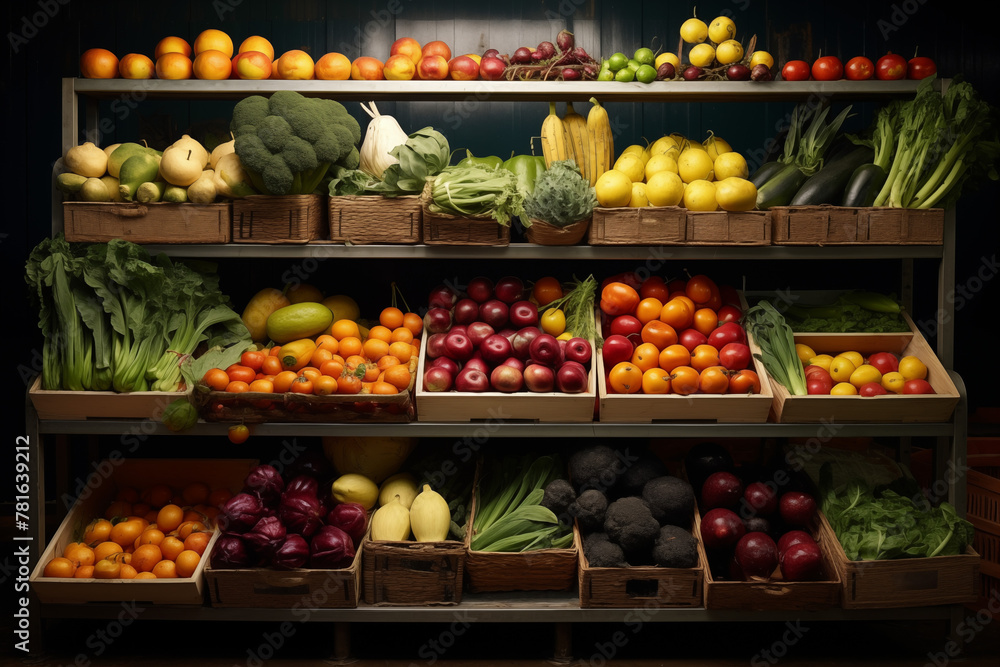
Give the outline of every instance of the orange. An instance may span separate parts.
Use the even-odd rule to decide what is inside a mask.
[[[238,53],[250,51],[256,51],[262,53],[267,56],[270,60],[274,60],[274,50],[270,41],[263,37],[254,35],[246,38],[239,46]]]
[[[608,383],[614,392],[623,394],[636,393],[641,389],[643,372],[639,367],[629,362],[620,362],[613,367],[609,374]]]
[[[355,80],[383,80],[384,76],[383,72],[384,66],[383,62],[375,58],[366,56],[362,56],[352,61],[351,74],[351,78]]]
[[[392,330],[390,342],[404,342],[410,344],[412,344],[414,340],[414,333],[404,326],[400,326]]]
[[[80,68],[82,76],[86,78],[109,79],[119,77],[119,60],[111,51],[101,48],[92,48],[85,51],[80,58]]]
[[[146,544],[139,547],[134,551],[130,565],[138,571],[152,571],[155,565],[163,559],[163,555],[160,547],[154,544]]]
[[[292,80],[308,80],[314,78],[315,68],[315,64],[312,58],[305,51],[294,49],[286,52],[275,62],[275,67],[281,79]]]
[[[229,79],[232,72],[232,60],[222,52],[214,49],[210,49],[198,53],[193,62],[192,67],[192,71],[196,79],[218,80]]]
[[[331,326],[331,335],[339,341],[343,342],[345,338],[350,337],[361,338],[360,328],[357,323],[352,320],[342,319],[334,322]]]
[[[282,393],[287,392],[290,388],[292,383],[299,376],[293,371],[289,370],[287,371],[283,371],[276,376],[273,381],[273,387],[275,392]]]
[[[201,555],[193,550],[185,550],[180,553],[175,560],[176,568],[176,575],[179,577],[188,577],[192,576],[200,563]]]
[[[390,329],[394,329],[403,326],[404,317],[404,313],[398,308],[391,306],[386,308],[380,313],[379,320],[380,324]]]
[[[91,546],[95,546],[101,542],[108,540],[112,527],[111,521],[105,519],[96,519],[87,526],[84,535],[83,542]]]
[[[189,57],[181,53],[173,52],[166,53],[156,60],[155,69],[157,78],[171,80],[180,80],[192,78],[193,64]]]
[[[631,358],[631,362],[639,368],[643,373],[646,371],[656,367],[658,363],[658,358],[660,351],[653,343],[643,343],[636,347]]]
[[[382,325],[375,325],[369,330],[368,337],[369,340],[373,338],[384,341],[387,343],[391,342],[392,332],[392,328]]]
[[[94,549],[95,561],[103,560],[116,553],[123,553],[123,548],[120,544],[110,541],[99,543]]]
[[[383,381],[377,381],[373,384],[371,393],[384,395],[389,394],[398,394],[399,392],[398,388],[393,385]]]
[[[88,565],[84,566],[81,566],[77,568],[74,574],[74,578],[93,578],[95,569],[93,565]]]
[[[388,354],[397,358],[401,364],[407,364],[414,355],[414,346],[410,343],[399,341],[390,344],[388,348]]]
[[[352,63],[344,54],[333,52],[324,55],[316,61],[314,69],[315,78],[322,80],[347,80],[351,78]]]
[[[173,36],[168,36],[160,40],[155,47],[154,56],[154,60],[159,60],[165,53],[176,52],[189,57],[192,55],[192,49],[189,43],[184,38]]]
[[[348,336],[339,340],[340,345],[339,354],[346,359],[351,356],[362,354],[363,346],[360,337],[354,336]]]
[[[642,393],[647,394],[666,394],[670,392],[670,372],[657,367],[646,370],[643,374],[641,383],[642,387]]]
[[[228,34],[218,29],[205,29],[195,38],[193,46],[193,52],[195,56],[205,51],[212,50],[216,50],[222,52],[228,60],[232,58],[234,51],[233,42]]]
[[[159,548],[164,559],[170,560],[174,560],[178,554],[184,551],[184,542],[175,536],[168,536],[160,543]]]
[[[363,351],[365,356],[369,359],[376,362],[388,353],[390,347],[389,343],[383,340],[375,338],[369,338],[363,345]]]
[[[415,338],[421,335],[423,328],[423,319],[418,313],[408,312],[404,314],[403,326],[410,330],[413,334]]]
[[[161,560],[155,565],[151,571],[156,577],[158,579],[173,578],[177,578],[176,565],[174,561],[170,560]]]
[[[204,554],[208,544],[211,539],[211,533],[207,532],[193,532],[183,541],[184,549],[194,551],[200,555]]]
[[[408,388],[410,384],[412,375],[406,365],[398,364],[385,369],[384,374],[384,381],[394,386],[397,390],[401,391]]]
[[[153,76],[155,69],[155,64],[149,57],[142,54],[131,53],[122,57],[119,63],[119,73],[122,78],[133,79],[149,79]]]

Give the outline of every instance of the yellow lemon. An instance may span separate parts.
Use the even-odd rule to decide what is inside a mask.
[[[829,372],[830,366],[833,360],[833,356],[826,354],[819,354],[807,360],[807,363],[811,365],[816,365],[821,367]]]
[[[540,327],[544,333],[554,336],[558,336],[565,332],[566,324],[566,320],[564,310],[557,308],[551,308],[544,311],[540,318]]]
[[[690,49],[689,56],[689,60],[691,64],[700,67],[709,67],[716,58],[716,52],[714,47],[706,43],[700,43]]]
[[[632,194],[632,180],[622,172],[612,169],[603,173],[598,179],[595,185],[595,193],[599,204],[603,207],[620,207],[627,206]]]
[[[671,63],[674,67],[676,71],[680,66],[680,59],[674,54],[669,52],[665,52],[660,54],[655,58],[654,67],[658,69],[663,63]]]
[[[629,154],[633,154],[637,156],[641,159],[645,161],[647,154],[646,148],[638,144],[634,144],[629,146],[624,149],[619,157]]]
[[[651,144],[648,151],[651,157],[661,154],[670,154],[679,155],[680,151],[680,147],[673,136],[667,135],[658,139]]]
[[[750,60],[750,69],[759,64],[765,64],[770,70],[774,65],[774,61],[772,55],[765,51],[754,51]]]
[[[683,204],[686,208],[692,211],[714,211],[718,208],[716,199],[715,184],[709,180],[698,179],[690,182],[684,191]]]
[[[651,177],[661,171],[669,171],[673,173],[678,173],[678,166],[676,160],[670,154],[662,153],[650,157],[645,166],[645,180],[648,182]]]
[[[740,61],[743,57],[743,47],[736,39],[728,39],[718,44],[716,51],[715,56],[719,63],[723,65],[729,65]]]
[[[708,153],[711,158],[715,161],[720,155],[734,151],[731,146],[727,141],[726,141],[710,132],[710,136],[702,143],[702,145]]]
[[[646,184],[642,182],[632,182],[631,197],[628,206],[631,207],[644,207],[649,205],[649,202],[645,192]]]
[[[815,351],[807,345],[799,343],[800,344],[795,344],[795,348],[796,354],[801,362],[805,363],[809,363],[812,358],[816,357]]]
[[[862,364],[855,369],[850,375],[849,382],[858,388],[871,382],[881,383],[882,375],[878,369],[868,364]]]
[[[720,181],[730,177],[735,177],[743,179],[747,179],[749,175],[747,162],[743,156],[738,152],[730,151],[718,155],[715,159],[713,165],[715,179]]]
[[[887,373],[882,376],[881,384],[883,388],[890,392],[898,394],[902,392],[904,384],[907,381],[903,374],[896,371]]]
[[[849,382],[839,382],[830,390],[830,395],[858,395],[858,388]]]
[[[644,179],[645,162],[640,155],[634,152],[623,153],[614,164],[613,169],[624,174],[629,178],[631,182],[638,182]]]
[[[915,356],[909,355],[899,359],[898,372],[902,374],[906,380],[917,379],[922,379],[926,378],[927,372],[927,368],[925,364]]]
[[[664,170],[657,173],[648,179],[645,189],[645,194],[650,205],[657,206],[678,206],[682,200],[684,193],[684,184],[676,173]]]
[[[678,173],[682,180],[688,184],[696,180],[712,180],[714,177],[714,162],[707,152],[701,149],[690,148],[683,151],[677,159]]]
[[[717,202],[720,208],[727,211],[749,211],[756,208],[757,190],[753,183],[743,178],[729,177],[716,182],[716,194]]]
[[[708,27],[703,20],[695,18],[688,18],[681,26],[679,32],[683,41],[692,44],[699,44],[705,41],[709,35]]]
[[[841,353],[838,355],[850,359],[853,364],[857,367],[863,365],[865,362],[863,355],[856,351],[847,351]]]
[[[731,18],[724,16],[719,16],[714,19],[709,26],[708,31],[709,39],[718,44],[735,37],[736,31],[736,27],[735,23]]]
[[[851,377],[857,367],[850,359],[841,355],[836,356],[832,359],[829,370],[832,379],[836,382],[850,382]]]

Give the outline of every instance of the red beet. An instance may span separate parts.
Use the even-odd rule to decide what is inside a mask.
[[[730,547],[736,544],[746,531],[744,524],[737,514],[729,509],[721,508],[715,508],[706,513],[702,519],[701,526],[701,536],[706,548],[711,549],[722,549]]]
[[[819,579],[822,575],[822,554],[819,546],[814,542],[802,542],[791,545],[781,556],[780,563],[782,576],[788,581],[803,581]]]
[[[737,543],[735,553],[736,560],[742,570],[747,577],[755,577],[768,578],[774,571],[778,564],[779,559],[777,546],[772,538],[763,532],[752,532],[744,535]]]

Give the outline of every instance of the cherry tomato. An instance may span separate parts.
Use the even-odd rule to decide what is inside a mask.
[[[882,80],[897,80],[902,79],[906,76],[907,64],[904,58],[898,54],[888,53],[877,61],[875,74],[877,79]]]
[[[933,60],[927,57],[914,57],[908,61],[907,70],[907,79],[920,80],[932,75],[936,74],[936,66]]]
[[[845,77],[849,80],[867,80],[873,78],[875,67],[871,60],[863,56],[857,56],[848,61],[845,68]]]
[[[249,428],[244,424],[230,426],[227,431],[228,440],[235,444],[242,444],[247,440],[250,434]]]
[[[812,65],[811,72],[813,79],[820,81],[833,81],[843,79],[844,69],[840,59],[835,56],[824,56],[817,59]]]
[[[794,60],[788,62],[783,66],[781,74],[782,78],[787,81],[801,81],[808,80],[810,76],[810,67],[808,63],[802,60]]]

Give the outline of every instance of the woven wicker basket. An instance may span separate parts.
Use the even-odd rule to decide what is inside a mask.
[[[573,245],[580,242],[586,234],[592,219],[588,218],[560,227],[536,218],[531,218],[531,226],[526,228],[526,235],[529,242],[541,245]]]
[[[502,225],[490,216],[460,216],[431,212],[429,208],[432,182],[428,182],[421,196],[421,201],[423,224],[423,242],[428,245],[467,245],[490,246],[507,246],[510,242],[510,225]]]
[[[304,243],[328,238],[326,195],[309,194],[280,196],[254,195],[233,201],[232,241],[247,243]]]
[[[460,603],[462,598],[464,567],[466,555],[464,542],[453,540],[420,543],[407,541],[374,541],[366,537],[364,546],[362,572],[363,576],[363,598],[368,604],[383,606],[436,605],[451,605]]]
[[[377,195],[339,196],[329,198],[329,217],[330,239],[335,242],[359,245],[384,244],[416,244],[421,242],[422,212],[420,198],[416,195],[388,198]]]

